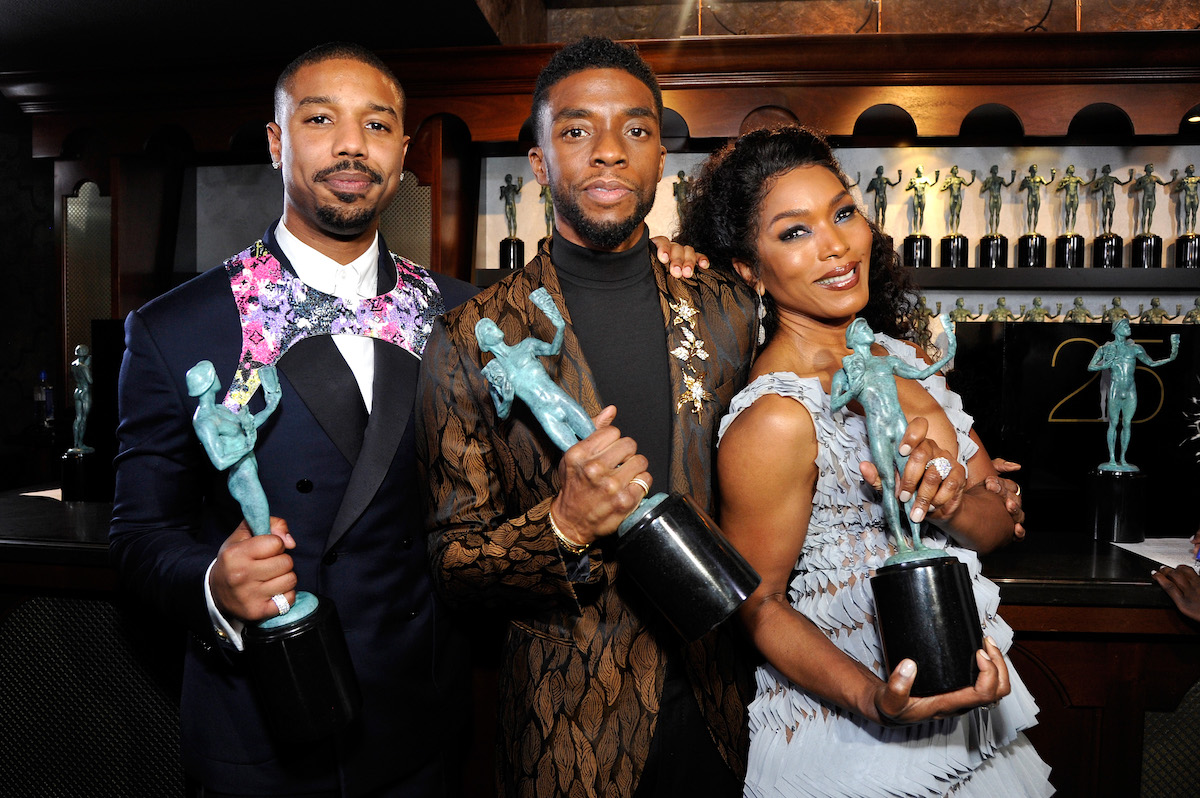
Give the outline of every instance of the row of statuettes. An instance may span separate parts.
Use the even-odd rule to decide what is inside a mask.
[[[1111,174],[1111,165],[1105,164],[1086,180],[1076,174],[1074,165],[1067,166],[1054,191],[1063,192],[1064,226],[1066,234],[1074,235],[1081,189],[1089,187],[1089,192],[1099,194],[1100,220],[1104,235],[1111,235],[1116,199],[1116,187],[1131,184],[1130,193],[1141,200],[1135,233],[1150,236],[1159,187],[1171,194],[1178,194],[1183,213],[1183,228],[1186,235],[1195,234],[1198,207],[1200,203],[1200,179],[1193,164],[1187,165],[1181,175],[1178,169],[1171,169],[1171,181],[1165,181],[1155,174],[1153,164],[1145,164],[1143,175],[1135,176],[1135,170],[1130,167],[1126,181]],[[923,226],[927,190],[940,185],[939,191],[948,191],[949,228],[952,235],[958,235],[964,188],[975,183],[977,172],[971,169],[969,178],[962,176],[955,164],[943,181],[938,169],[931,178],[919,165],[903,190],[913,192],[912,232],[919,233]],[[1058,169],[1052,168],[1048,179],[1039,173],[1038,164],[1032,164],[1018,186],[1017,192],[1026,192],[1026,234],[1035,234],[1042,200],[1042,188],[1054,184]],[[1015,184],[1017,172],[1014,168],[1007,183],[1000,174],[998,165],[992,165],[988,176],[980,179],[980,194],[987,197],[987,235],[994,236],[998,234],[1003,189]],[[875,222],[882,228],[886,219],[888,189],[902,183],[903,170],[897,170],[897,181],[890,181],[882,164],[862,189],[863,195],[872,194]],[[524,180],[509,174],[500,188],[500,198],[504,203],[509,238],[517,237],[515,205]],[[681,170],[672,188],[678,210],[686,202],[691,180]],[[553,209],[548,187],[542,187],[541,200],[545,204],[548,236],[551,228]],[[861,184],[861,172],[850,186]]]
[[[1200,298],[1194,299],[1194,307],[1184,313],[1182,304],[1176,304],[1174,316],[1163,308],[1158,297],[1153,297],[1149,308],[1139,303],[1137,315],[1133,315],[1122,304],[1121,297],[1113,297],[1112,305],[1104,305],[1097,316],[1084,305],[1082,297],[1076,297],[1071,308],[1064,313],[1062,303],[1057,303],[1054,312],[1042,304],[1042,298],[1035,295],[1030,306],[1022,304],[1016,313],[1007,305],[1006,297],[1000,296],[991,310],[985,313],[983,304],[977,305],[978,314],[966,307],[964,298],[957,298],[954,307],[946,313],[953,322],[987,321],[992,322],[1013,322],[1017,321],[1040,322],[1059,321],[1077,323],[1097,322],[1111,323],[1124,318],[1132,323],[1151,324],[1161,324],[1181,318],[1183,324],[1200,324]],[[928,307],[926,298],[922,295],[913,311],[918,322],[918,326],[927,325],[930,318],[942,314],[942,302],[937,302],[934,310]]]

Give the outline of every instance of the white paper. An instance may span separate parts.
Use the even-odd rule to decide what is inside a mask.
[[[1141,543],[1116,543],[1112,544],[1162,564],[1174,567],[1186,564],[1200,571],[1200,564],[1195,561],[1192,553],[1193,545],[1189,538],[1149,538]]]
[[[62,493],[61,488],[54,488],[45,490],[22,493],[21,496],[49,498],[60,501],[62,500]]]

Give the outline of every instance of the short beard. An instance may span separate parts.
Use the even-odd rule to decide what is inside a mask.
[[[611,250],[624,243],[644,220],[654,205],[656,186],[652,186],[648,194],[637,193],[637,205],[632,214],[627,218],[610,222],[598,222],[587,217],[572,193],[555,180],[551,182],[551,196],[556,214],[562,217],[589,248],[599,250]]]
[[[320,205],[316,210],[317,218],[327,229],[340,234],[354,234],[362,231],[373,221],[376,215],[376,208],[345,209],[329,205]]]

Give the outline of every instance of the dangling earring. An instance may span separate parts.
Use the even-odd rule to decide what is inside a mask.
[[[764,293],[766,289],[760,281],[756,287],[756,297],[758,326],[757,341],[760,346],[765,343],[765,320],[766,314]]]

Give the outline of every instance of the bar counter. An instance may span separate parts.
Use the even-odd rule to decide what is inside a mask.
[[[1137,796],[1141,777],[1144,712],[1174,710],[1186,692],[1200,679],[1200,626],[1183,617],[1149,575],[1156,563],[1107,543],[1096,542],[1074,531],[1042,532],[983,558],[984,573],[1001,587],[1001,616],[1015,629],[1010,658],[1039,703],[1039,724],[1028,735],[1054,770],[1051,779],[1062,796]],[[7,494],[0,497],[0,620],[27,597],[41,595],[115,597],[117,578],[108,560],[107,537],[111,505]]]

